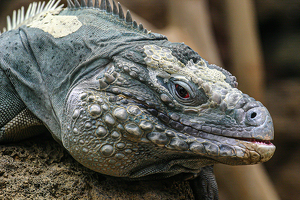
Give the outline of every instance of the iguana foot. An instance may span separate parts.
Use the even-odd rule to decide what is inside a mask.
[[[218,189],[214,174],[213,173],[213,166],[206,166],[208,167],[203,167],[200,173],[199,174],[196,178],[189,181],[190,183],[191,188],[192,188],[195,199],[196,200],[218,200]]]

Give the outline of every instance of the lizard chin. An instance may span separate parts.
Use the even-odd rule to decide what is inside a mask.
[[[231,165],[241,165],[256,164],[268,161],[274,154],[276,147],[268,140],[261,140],[244,138],[233,138],[222,136],[210,134],[203,137],[204,139],[214,141],[214,143],[223,143],[218,147],[220,148],[219,155],[214,154],[211,158],[221,163]],[[196,147],[192,148],[196,154],[199,148],[197,144]],[[230,146],[231,151],[224,149],[229,149]],[[228,157],[234,158],[229,160]],[[228,154],[229,151],[232,154]]]
[[[240,143],[246,147],[249,151],[251,156],[251,161],[255,163],[265,162],[269,160],[274,154],[276,147],[269,141],[254,141],[256,140],[248,142],[249,141],[240,141]],[[252,153],[250,152],[254,152],[253,151],[257,153],[258,154]]]

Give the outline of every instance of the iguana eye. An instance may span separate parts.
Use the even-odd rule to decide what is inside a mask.
[[[203,90],[204,89],[199,89],[195,84],[187,80],[185,77],[181,76],[175,76],[177,77],[172,77],[168,83],[167,82],[168,89],[170,93],[177,102],[183,105],[188,106],[198,106],[202,104],[207,102],[208,98]]]
[[[180,97],[184,99],[188,99],[190,96],[189,92],[183,87],[181,85],[177,84],[175,84],[176,95],[179,97]]]

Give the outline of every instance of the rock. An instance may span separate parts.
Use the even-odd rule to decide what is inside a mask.
[[[168,199],[185,200],[194,198],[189,185],[187,181],[178,181],[169,179],[156,181],[139,181],[129,182],[119,178],[105,176],[84,167],[76,161],[56,142],[48,135],[42,135],[35,138],[17,143],[5,144],[0,144],[0,199],[121,199]]]

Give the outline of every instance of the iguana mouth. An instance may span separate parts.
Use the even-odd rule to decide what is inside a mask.
[[[246,141],[256,143],[268,145],[273,145],[270,140],[263,140],[251,138],[235,138],[237,139]]]

